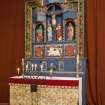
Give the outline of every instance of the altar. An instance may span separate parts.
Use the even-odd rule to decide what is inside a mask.
[[[25,44],[24,55],[22,58],[21,67],[16,68],[18,76],[12,77],[11,77],[9,81],[10,89],[10,105],[85,105],[85,83],[86,59],[85,48],[86,50],[85,38],[86,38],[84,33],[84,0],[25,0],[25,36],[24,40]]]
[[[34,77],[31,78],[28,76],[24,78],[21,76],[14,76],[16,77],[11,77],[9,81],[10,89],[10,105],[82,105],[82,78],[66,77],[48,77],[47,75],[46,79],[42,75],[40,78]]]

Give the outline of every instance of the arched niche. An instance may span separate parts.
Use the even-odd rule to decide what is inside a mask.
[[[66,41],[70,41],[75,40],[75,24],[72,20],[68,20],[65,25],[65,39]]]
[[[37,43],[42,42],[44,41],[44,25],[42,23],[38,23],[37,25],[36,23],[35,34],[35,42],[39,42]]]
[[[62,9],[60,5],[61,4],[53,3],[55,4],[50,4],[47,9],[46,22],[46,28],[47,26],[46,31],[47,31],[46,34],[47,41],[61,41],[63,38],[63,33],[62,35],[63,31],[62,33],[63,22]]]

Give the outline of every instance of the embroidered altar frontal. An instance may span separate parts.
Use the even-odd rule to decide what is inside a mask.
[[[32,79],[14,78],[10,78],[10,105],[82,105],[81,102],[81,79],[62,80],[52,79],[48,80]],[[61,83],[59,82],[60,80],[61,82]]]

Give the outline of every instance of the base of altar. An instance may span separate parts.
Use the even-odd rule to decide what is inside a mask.
[[[10,88],[10,105],[82,105],[82,78],[63,77],[46,77],[46,79],[45,79],[42,77],[37,79],[33,78],[26,77],[24,78],[20,76],[18,77],[11,77],[9,82]]]

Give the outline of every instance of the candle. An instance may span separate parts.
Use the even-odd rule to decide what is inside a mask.
[[[77,64],[79,64],[79,54],[77,54]]]
[[[34,68],[34,64],[30,65],[32,66],[32,71]]]
[[[37,64],[34,64],[34,65],[36,71],[37,65]]]
[[[26,65],[26,72],[28,69],[28,65]]]
[[[41,69],[42,72],[43,69],[43,65],[40,65]]]
[[[20,68],[18,66],[17,70],[18,76],[20,72]]]

